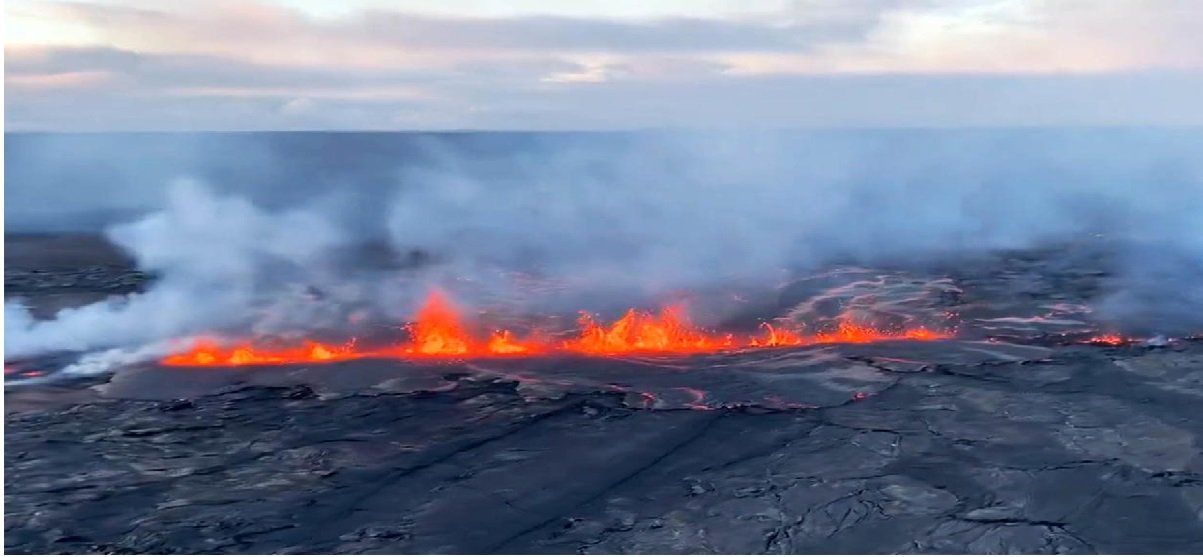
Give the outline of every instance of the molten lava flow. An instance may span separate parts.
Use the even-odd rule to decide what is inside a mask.
[[[453,357],[488,356],[534,354],[542,351],[541,346],[533,341],[519,340],[509,331],[503,330],[494,332],[487,341],[482,342],[468,332],[462,323],[457,308],[437,289],[430,294],[416,316],[416,321],[408,327],[412,342],[397,349],[387,350],[383,353],[406,356]]]
[[[766,323],[761,326],[765,331],[763,337],[755,337],[749,340],[747,347],[784,347],[820,344],[858,344],[899,340],[920,340],[925,341],[946,339],[951,337],[949,333],[938,332],[922,327],[889,331],[856,324],[849,321],[841,321],[834,332],[821,333],[811,336],[804,336],[794,332],[776,328]]]
[[[578,322],[581,328],[580,337],[563,343],[564,350],[589,354],[609,354],[639,352],[696,352],[713,351],[734,347],[734,337],[710,335],[694,327],[684,318],[682,308],[671,306],[664,309],[657,315],[632,309],[608,327],[601,325],[589,314],[583,314]]]
[[[360,358],[363,354],[355,350],[353,342],[345,345],[331,345],[308,341],[299,347],[272,348],[243,343],[230,347],[222,347],[212,340],[199,340],[186,352],[166,357],[161,363],[172,366],[219,367],[286,364],[339,361]]]
[[[487,348],[488,353],[496,355],[513,354],[530,354],[539,351],[537,346],[531,343],[517,341],[509,331],[501,330],[494,333],[491,337],[488,343]]]
[[[878,342],[893,340],[936,340],[948,338],[947,334],[937,332],[921,327],[910,329],[906,329],[896,332],[889,332],[844,321],[839,323],[835,332],[831,333],[821,333],[814,338],[814,343],[832,343],[855,344]]]
[[[762,338],[752,338],[749,342],[749,347],[774,347],[797,346],[808,344],[807,339],[791,331],[783,330],[773,327],[771,324],[765,323],[760,326],[765,330],[765,336]]]
[[[346,345],[332,345],[308,341],[299,346],[281,348],[247,342],[225,347],[211,341],[200,341],[186,352],[166,357],[161,363],[172,366],[217,367],[325,362],[367,358],[440,358],[447,359],[510,356],[529,356],[556,352],[592,355],[615,355],[629,353],[657,353],[690,354],[749,348],[791,347],[830,343],[866,343],[893,340],[934,340],[948,338],[952,335],[920,327],[895,331],[886,331],[845,321],[840,322],[834,331],[807,335],[763,324],[761,335],[736,339],[734,335],[711,332],[692,325],[680,306],[670,306],[656,313],[631,309],[614,322],[605,325],[590,314],[582,313],[578,323],[581,330],[571,338],[555,344],[519,337],[506,330],[495,331],[486,338],[475,335],[463,323],[456,308],[444,294],[437,291],[431,293],[407,329],[411,341],[400,345],[369,350],[357,349],[353,342]]]
[[[450,356],[468,354],[470,340],[460,323],[457,311],[440,291],[433,291],[417,314],[417,320],[409,328],[412,338],[412,344],[404,349],[405,353],[438,356]]]
[[[1090,344],[1110,346],[1118,346],[1126,344],[1131,341],[1120,335],[1116,334],[1103,334],[1091,338],[1086,341],[1086,343]]]

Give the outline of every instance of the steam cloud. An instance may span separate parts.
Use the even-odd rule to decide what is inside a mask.
[[[785,268],[813,267],[836,260],[867,262],[977,253],[995,249],[1028,247],[1098,232],[1121,242],[1120,267],[1100,308],[1119,323],[1168,333],[1197,332],[1203,325],[1203,144],[1198,133],[1161,131],[997,132],[912,132],[648,134],[590,137],[549,135],[512,148],[472,140],[420,138],[405,146],[406,160],[350,158],[348,164],[366,183],[320,175],[292,176],[280,168],[241,179],[284,183],[240,192],[218,182],[218,192],[188,182],[171,187],[163,209],[137,221],[108,228],[109,237],[162,277],[149,292],[61,312],[53,320],[36,322],[16,303],[5,303],[7,356],[140,345],[216,330],[287,331],[344,326],[351,312],[366,312],[383,320],[403,318],[413,307],[415,294],[427,284],[474,280],[468,299],[515,293],[506,270],[530,270],[562,285],[564,294],[526,302],[577,309],[605,300],[624,302],[677,289],[702,289],[733,280],[768,280]],[[350,245],[382,233],[397,251],[434,254],[437,263],[416,274],[354,274],[343,256]],[[302,159],[290,154],[253,157],[284,167]]]
[[[273,283],[286,277],[308,274],[320,258],[345,240],[323,218],[297,211],[268,215],[242,199],[216,197],[198,185],[182,181],[170,188],[166,208],[141,220],[112,227],[108,232],[109,239],[135,256],[140,268],[161,274],[162,280],[147,292],[62,310],[50,321],[35,321],[18,302],[5,302],[6,356],[21,356],[57,350],[80,350],[160,341],[217,329],[250,325]]]

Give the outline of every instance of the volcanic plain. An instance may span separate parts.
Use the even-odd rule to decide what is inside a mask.
[[[1095,319],[1094,305],[1111,276],[1105,243],[1081,242],[1034,250],[1002,252],[976,258],[878,268],[838,267],[798,276],[779,286],[758,317],[810,319],[852,309],[900,318],[946,316],[956,321],[952,338],[778,347],[687,355],[649,354],[417,361],[369,358],[331,363],[202,368],[137,363],[100,376],[56,376],[78,353],[6,362],[5,551],[11,553],[1100,553],[1203,553],[1203,339],[1127,334]],[[5,296],[25,298],[38,314],[140,289],[152,280],[95,237],[6,237]]]

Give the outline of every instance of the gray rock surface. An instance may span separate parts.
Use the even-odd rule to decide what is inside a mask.
[[[311,367],[191,370],[138,366],[88,382],[6,388],[5,548],[8,553],[140,552],[161,553],[807,553],[1203,553],[1203,342],[1189,339],[1111,347],[1077,343],[1077,328],[1029,321],[990,342],[978,340],[820,347],[681,358],[506,360],[437,365],[366,361]],[[964,313],[968,329],[1007,329],[992,319],[1039,314],[1052,305],[1083,303],[1097,275],[1081,269],[1060,274],[1055,264],[1020,258],[1009,273],[963,272],[940,294]]]

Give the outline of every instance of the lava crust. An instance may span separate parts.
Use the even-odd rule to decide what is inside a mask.
[[[1196,340],[1088,342],[1111,332],[1090,321],[1089,305],[1103,272],[1067,249],[1007,255],[954,267],[941,276],[850,271],[796,281],[780,292],[780,316],[808,320],[883,292],[893,292],[887,312],[955,312],[962,323],[957,339],[791,347],[686,355],[579,355],[433,362],[379,359],[250,367],[194,368],[138,364],[106,377],[6,387],[5,550],[10,553],[128,552],[289,553],[845,553],[1203,553],[1203,414],[1203,344]],[[59,361],[12,363],[17,374]]]

